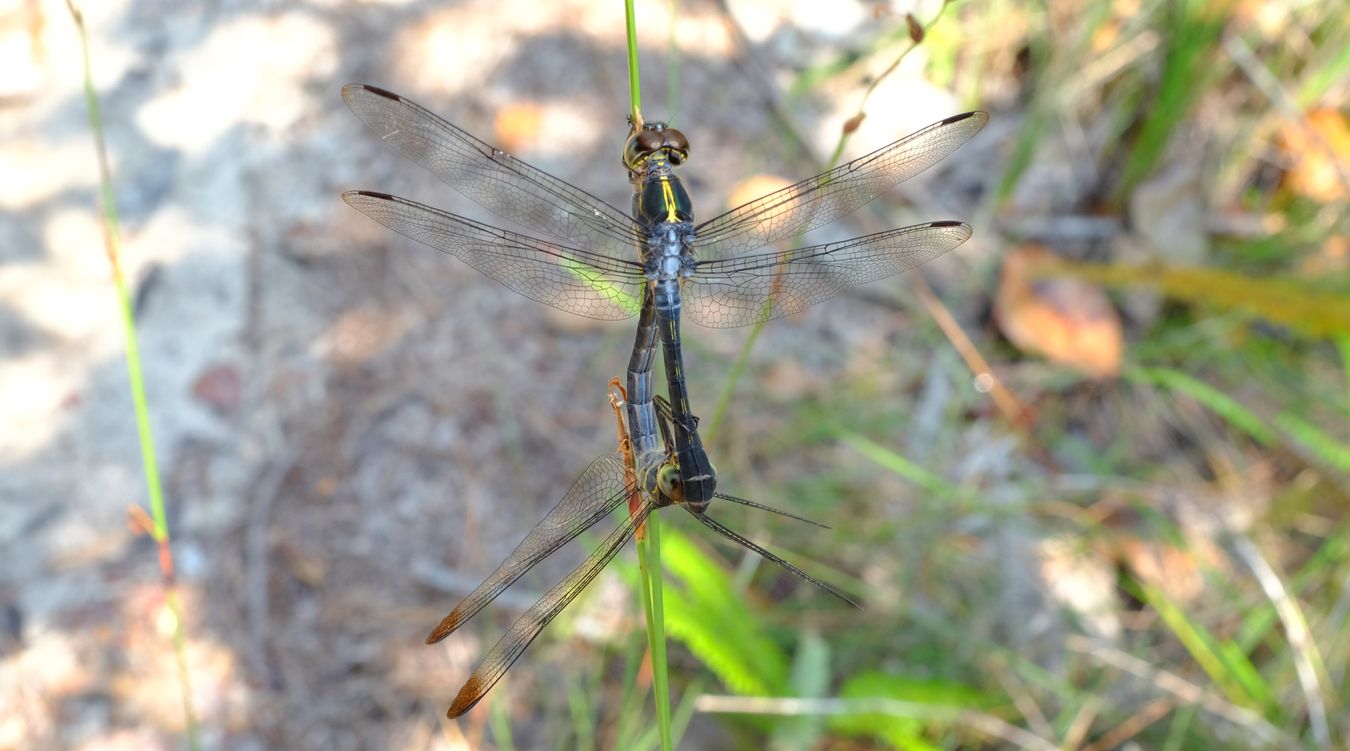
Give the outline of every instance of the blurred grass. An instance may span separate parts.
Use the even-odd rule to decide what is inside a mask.
[[[1066,211],[1112,217],[1129,233],[1131,197],[1149,180],[1169,170],[1180,143],[1204,143],[1201,181],[1212,250],[1201,266],[1127,266],[1107,241],[1092,248],[1101,265],[1075,267],[1074,274],[1109,285],[1121,303],[1141,288],[1164,295],[1155,318],[1128,319],[1127,367],[1121,379],[1092,382],[1019,357],[976,317],[990,289],[980,274],[951,282],[944,297],[974,296],[961,308],[982,349],[1034,405],[1038,420],[1027,436],[1002,430],[960,366],[928,355],[947,346],[930,323],[912,319],[867,368],[794,364],[791,343],[766,327],[754,356],[691,372],[695,393],[721,393],[717,460],[727,484],[754,478],[760,498],[822,519],[836,528],[818,535],[768,522],[776,545],[861,574],[868,607],[854,618],[830,611],[733,614],[761,636],[724,655],[702,634],[685,644],[729,690],[757,696],[812,696],[826,670],[827,697],[903,699],[925,686],[952,689],[946,703],[983,710],[1065,748],[1321,748],[1306,712],[1311,689],[1330,707],[1346,706],[1350,561],[1345,525],[1350,502],[1350,339],[1350,265],[1331,238],[1345,229],[1345,194],[1331,202],[1292,193],[1280,175],[1301,160],[1329,158],[1325,151],[1290,155],[1276,134],[1315,107],[1341,106],[1350,69],[1350,17],[1335,3],[1188,2],[1081,2],[1046,6],[959,3],[926,38],[927,76],[952,90],[1000,97],[993,126],[1015,122],[987,176],[996,210],[975,238],[997,248],[999,224],[1020,201],[1057,141],[1090,133],[1103,149],[1076,170],[1098,176]],[[1087,618],[1048,598],[1023,615],[1003,609],[1019,575],[1006,550],[1073,540],[1074,565],[1111,575],[1115,584],[1100,592],[1119,631],[1109,639],[1094,634]],[[1297,647],[1255,576],[1222,553],[1208,553],[1235,523],[1288,573],[1285,584],[1327,666],[1321,687],[1300,683]],[[855,44],[802,66],[787,91],[802,102],[850,82],[852,95],[910,40],[899,17],[889,17]],[[829,719],[823,731],[891,748],[1003,748],[940,717],[866,716]],[[1146,554],[1167,547],[1202,584],[1180,597],[1160,584]],[[790,396],[727,382],[765,383],[785,370],[821,384]],[[771,730],[742,720],[747,736],[781,738],[791,726],[816,739],[820,727],[798,716]],[[1055,648],[1064,631],[1093,633],[1102,655]],[[1229,236],[1225,221],[1251,213],[1272,231]],[[1269,79],[1232,59],[1231,38],[1251,48]],[[1332,714],[1332,747],[1350,738],[1350,720]],[[715,598],[757,596],[764,583],[746,593],[703,582]],[[1049,631],[1032,638],[1018,618],[1039,618]],[[918,414],[934,402],[942,419],[919,424]],[[697,577],[730,577],[726,567],[707,565]],[[808,658],[818,638],[829,658]],[[1028,574],[1052,575],[1033,557]],[[805,684],[790,677],[797,670],[814,672]],[[722,623],[723,613],[691,628]]]
[[[1242,311],[1286,327],[1299,334],[1318,339],[1330,339],[1350,335],[1350,289],[1341,289],[1337,281],[1329,288],[1325,281],[1272,277],[1251,277],[1212,268],[1179,268],[1160,265],[1142,266],[1104,266],[1076,264],[1066,267],[1068,273],[1110,286],[1145,285],[1156,288],[1168,296],[1196,305],[1210,306],[1221,311]],[[1346,286],[1350,287],[1350,278],[1346,278]]]
[[[1156,587],[1143,586],[1136,591],[1140,598],[1156,611],[1163,622],[1180,641],[1198,665],[1234,704],[1258,711],[1269,719],[1278,720],[1280,711],[1270,688],[1237,644],[1230,640],[1218,638]]]
[[[1216,55],[1219,40],[1227,24],[1229,13],[1236,4],[1230,0],[1179,0],[1160,4],[1156,28],[1163,39],[1161,68],[1155,81],[1141,81],[1139,112],[1142,120],[1124,161],[1123,173],[1114,187],[1114,195],[1119,202],[1159,165],[1170,146],[1174,135],[1191,111],[1202,100],[1196,94],[1207,89],[1227,71],[1222,58]]]

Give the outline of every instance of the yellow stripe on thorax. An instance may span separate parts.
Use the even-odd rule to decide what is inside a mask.
[[[678,221],[677,210],[677,206],[672,186],[668,177],[660,177],[663,196],[663,200],[667,209],[667,221],[673,223]]]

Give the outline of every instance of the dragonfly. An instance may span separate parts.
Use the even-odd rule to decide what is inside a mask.
[[[618,420],[619,454],[606,454],[592,461],[568,491],[503,562],[435,627],[425,642],[434,645],[458,629],[539,562],[628,502],[628,514],[584,561],[522,614],[481,660],[450,705],[447,714],[452,720],[468,712],[488,693],[539,634],[599,574],[655,510],[675,505],[684,507],[716,534],[755,552],[856,607],[850,598],[686,503],[677,464],[668,450],[660,464],[658,490],[649,494],[636,481],[636,466],[642,461],[633,455],[633,445],[650,445],[649,436],[636,435],[625,426],[622,398],[616,398],[613,389],[623,390],[612,381],[610,402]],[[718,499],[767,511],[824,528],[821,524],[773,507],[717,492]],[[654,401],[661,435],[659,440],[672,440],[668,425],[673,416],[669,402],[659,396]]]
[[[496,227],[391,194],[362,190],[343,193],[346,203],[392,230],[460,259],[515,292],[568,312],[605,321],[639,316],[637,340],[629,366],[630,414],[636,435],[651,441],[656,423],[642,376],[650,371],[658,338],[665,362],[675,457],[686,505],[704,509],[716,494],[716,472],[703,447],[690,404],[681,351],[681,316],[708,327],[738,327],[792,314],[858,286],[910,270],[957,247],[971,236],[970,226],[958,221],[934,221],[842,241],[783,250],[762,249],[849,215],[893,187],[931,167],[982,130],[989,115],[977,111],[951,116],[869,154],[695,224],[691,198],[674,171],[689,159],[689,142],[681,131],[658,122],[647,122],[626,141],[623,160],[635,189],[631,211],[627,213],[484,142],[404,97],[372,85],[345,85],[342,95],[349,108],[392,148],[493,213],[545,237],[537,237]],[[640,474],[652,493],[659,478],[656,464]]]

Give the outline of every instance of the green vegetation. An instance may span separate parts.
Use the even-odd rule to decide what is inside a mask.
[[[1349,184],[1315,196],[1272,176],[1264,161],[1335,160],[1328,137],[1311,137],[1309,150],[1288,153],[1281,132],[1309,128],[1305,114],[1345,96],[1350,19],[1332,2],[1273,7],[1218,2],[1086,4],[1053,9],[999,2],[954,4],[924,38],[927,71],[957,92],[987,91],[1009,77],[996,60],[1026,60],[1013,112],[973,98],[1012,128],[975,223],[981,269],[942,289],[976,346],[1029,412],[1020,425],[992,408],[937,327],[907,301],[871,367],[799,366],[784,322],[747,331],[739,358],[721,362],[691,335],[693,393],[716,394],[711,447],[728,490],[781,504],[834,526],[827,532],[723,508],[721,514],[867,604],[856,614],[759,561],[719,564],[714,544],[666,529],[668,631],[696,661],[672,679],[676,688],[706,670],[718,684],[699,706],[722,714],[743,747],[818,748],[848,736],[870,748],[1114,748],[1131,741],[1144,748],[1331,748],[1350,742],[1345,672],[1350,663],[1350,561],[1345,520],[1350,504],[1350,350]],[[1055,273],[1101,285],[1126,315],[1123,375],[1094,382],[1015,350],[975,316],[1004,249],[1023,239],[1004,234],[1038,165],[1065,157],[1055,144],[1098,131],[1077,170],[1099,176],[1067,212],[1112,216],[1124,235],[1157,218],[1132,214],[1131,199],[1192,149],[1208,254],[1182,262],[1163,253],[1143,264],[1099,243],[1089,263],[1066,263]],[[856,103],[866,87],[856,82],[913,46],[902,17],[887,17],[851,49],[805,66],[788,91],[797,102],[824,92]],[[1043,596],[1068,578],[1090,575],[1079,587],[1100,599],[1102,613]],[[757,386],[775,372],[800,370],[801,390],[787,397]],[[1223,219],[1245,214],[1271,231],[1229,232]],[[1129,299],[1142,291],[1157,301],[1137,314]],[[1295,30],[1306,40],[1296,53],[1284,41]],[[1072,258],[1082,246],[1049,244]]]

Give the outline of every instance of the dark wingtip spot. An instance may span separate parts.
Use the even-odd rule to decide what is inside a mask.
[[[931,227],[959,227],[964,226],[964,222],[955,220],[943,220],[929,223]]]
[[[385,200],[394,200],[397,198],[390,194],[375,191],[357,190],[345,192],[343,197],[353,197],[358,196],[375,198]]]
[[[941,124],[946,125],[962,121],[968,119],[977,115],[977,112],[968,112],[956,115],[947,118],[941,121]]]
[[[401,100],[400,96],[389,91],[372,85],[359,84],[358,87],[376,95],[393,100]]]

